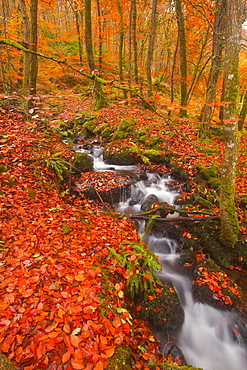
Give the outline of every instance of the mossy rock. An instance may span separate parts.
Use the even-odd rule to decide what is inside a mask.
[[[160,164],[164,163],[166,158],[164,153],[155,149],[146,149],[148,150],[144,150],[143,155],[147,157],[153,164]]]
[[[107,370],[132,370],[132,366],[134,362],[133,359],[132,352],[130,347],[126,345],[122,345],[115,348],[115,352],[111,358],[106,361],[108,361]]]
[[[245,195],[241,197],[239,204],[242,209],[246,210],[247,208],[247,195]]]
[[[93,120],[89,120],[85,122],[84,121],[83,128],[85,129],[86,133],[86,138],[89,138],[94,136],[95,134],[94,135],[94,130],[97,125],[97,122]]]
[[[171,364],[167,362],[168,363],[156,364],[152,365],[148,367],[151,370],[157,370],[157,368],[161,370],[203,370],[202,368],[198,368],[193,366],[187,365],[189,366],[178,366]]]
[[[126,146],[121,148],[121,150],[114,150],[110,148],[104,148],[103,154],[103,158],[106,163],[120,165],[132,165],[143,162],[142,161],[140,155],[132,150],[131,149],[131,148]]]
[[[125,131],[120,130],[116,132],[115,132],[113,136],[112,135],[112,140],[118,140],[116,141],[121,140],[122,140],[126,139],[128,135]]]
[[[9,170],[2,164],[0,164],[0,173],[6,172]]]
[[[197,169],[198,171],[196,176],[195,177],[196,182],[203,183],[207,185],[211,188],[216,189],[218,188],[220,184],[219,173],[219,164],[215,164],[215,163],[210,167],[206,167],[206,168],[199,164],[198,166],[197,164]]]
[[[88,172],[93,171],[94,165],[94,164],[93,160],[91,156],[85,153],[77,153],[79,152],[75,153],[75,161],[74,163],[75,169],[73,169],[73,172]]]
[[[130,132],[136,124],[136,121],[132,118],[126,118],[122,119],[118,129],[119,131]]]
[[[114,133],[114,131],[115,131],[113,127],[108,127],[110,126],[106,127],[105,127],[101,134],[102,137],[105,142],[109,141]]]
[[[141,307],[140,311],[139,311],[141,318],[148,321],[156,327],[156,328],[164,330],[174,330],[179,328],[182,326],[184,319],[184,312],[176,292],[170,286],[165,285],[161,287],[162,292],[153,294],[149,292],[150,294],[145,292],[143,297],[137,298],[136,305],[140,305]]]
[[[139,142],[143,143],[141,144],[145,143],[146,145],[147,141],[148,137],[149,139],[149,135],[145,134],[146,135],[143,135],[138,138]]]
[[[15,370],[15,368],[13,364],[11,362],[5,355],[1,354],[0,355],[0,370]]]
[[[106,127],[108,127],[108,124],[105,122],[101,123],[98,127],[98,125],[94,128],[93,133],[96,134],[101,134]]]

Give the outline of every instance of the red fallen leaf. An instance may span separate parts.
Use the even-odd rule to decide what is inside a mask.
[[[103,370],[104,368],[103,363],[100,361],[95,365],[94,370]]]
[[[49,332],[53,331],[53,329],[55,329],[57,327],[58,323],[54,322],[56,323],[54,323],[46,328],[45,331],[47,333],[51,333]]]
[[[69,325],[66,325],[66,323],[63,327],[63,331],[66,333],[70,333],[70,329]]]
[[[82,361],[79,361],[71,360],[71,364],[75,370],[76,369],[79,370],[84,369],[84,363],[83,365]]]
[[[79,343],[83,340],[78,337],[79,336],[72,335],[71,334],[70,339],[72,346],[73,346],[78,348],[79,344]]]
[[[102,357],[107,359],[108,358],[112,357],[112,355],[113,355],[115,351],[115,347],[112,347],[112,348],[105,350],[105,354],[102,353],[101,355]]]
[[[108,339],[102,335],[100,335],[100,340],[102,344],[107,344],[108,343]]]
[[[192,266],[192,264],[190,263],[185,263],[184,266],[187,267]]]
[[[23,293],[22,291],[22,296],[28,298],[26,297],[30,297],[34,292],[33,289],[29,289],[25,290]]]
[[[69,358],[70,360],[71,355],[70,351],[68,351],[64,353],[62,357],[62,362],[64,363],[68,362]]]
[[[119,317],[117,315],[115,318],[114,316],[113,324],[115,328],[117,328],[121,326],[121,321]]]
[[[137,306],[136,309],[138,311],[140,311],[142,307],[141,306]]]
[[[155,308],[154,310],[155,312],[159,312],[163,309],[159,308]]]

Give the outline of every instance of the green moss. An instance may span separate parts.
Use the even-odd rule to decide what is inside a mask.
[[[161,293],[148,294],[148,292],[144,292],[144,296],[137,298],[136,304],[141,306],[140,314],[143,319],[149,321],[156,327],[160,329],[167,330],[172,330],[180,328],[182,326],[184,319],[184,312],[179,300],[177,294],[173,289],[166,285],[161,286]]]
[[[136,164],[141,162],[141,158],[139,154],[135,152],[134,152],[132,148],[126,145],[121,148],[121,150],[116,150],[109,148],[105,148],[103,153],[103,157],[105,162],[110,164],[125,165],[131,165]]]
[[[149,369],[152,370],[157,370],[158,367],[161,370],[204,370],[201,368],[197,368],[189,365],[187,366],[178,366],[171,364],[167,362],[168,363],[158,364],[157,364],[149,366]]]
[[[115,352],[111,358],[106,361],[108,361],[107,370],[132,370],[132,365],[134,361],[133,362],[132,352],[130,347],[126,345],[122,345],[115,348]]]
[[[128,134],[125,132],[120,130],[120,131],[115,132],[113,136],[112,135],[112,140],[122,140],[126,139]]]
[[[98,126],[94,128],[93,133],[95,134],[99,134],[109,125],[105,122],[104,122]]]
[[[93,120],[89,120],[89,121],[84,122],[83,127],[84,128],[87,130],[91,133],[93,133],[94,130],[97,124],[98,123]]]
[[[13,364],[11,362],[5,355],[1,354],[0,355],[0,370],[15,370],[15,368]]]
[[[147,157],[152,163],[156,164],[160,164],[165,162],[165,156],[162,152],[155,149],[148,149],[143,151],[143,155]]]
[[[136,121],[132,118],[126,118],[121,120],[121,123],[118,130],[121,131],[130,132],[135,125],[136,125]]]
[[[75,153],[75,160],[74,164],[75,168],[75,172],[89,172],[93,170],[93,161],[92,157],[85,153]]]
[[[9,170],[2,164],[0,164],[0,173],[6,172]]]
[[[241,208],[246,210],[247,208],[247,195],[245,195],[241,197],[239,204]]]
[[[106,127],[102,132],[101,134],[104,141],[109,141],[114,132],[114,128],[110,127]]]

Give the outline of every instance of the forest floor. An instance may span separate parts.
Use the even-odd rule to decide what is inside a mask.
[[[136,369],[147,369],[150,363],[165,361],[158,351],[158,344],[144,321],[132,317],[126,309],[124,298],[124,282],[128,277],[126,271],[106,258],[109,253],[109,246],[118,251],[121,243],[124,251],[129,251],[131,242],[139,242],[139,237],[134,228],[132,222],[125,217],[116,218],[98,213],[90,200],[82,199],[73,203],[67,201],[67,196],[58,192],[56,179],[52,170],[54,166],[54,153],[61,152],[65,157],[67,150],[51,132],[56,126],[56,120],[70,122],[71,118],[88,112],[93,113],[90,100],[82,102],[81,95],[64,95],[42,96],[42,103],[29,120],[25,123],[20,113],[1,108],[0,114],[1,176],[0,199],[1,216],[0,223],[0,290],[1,294],[0,317],[0,351],[8,356],[18,369],[87,369],[102,370],[107,367],[107,362],[114,354],[116,347],[123,344],[132,347]],[[106,122],[110,125],[119,124],[122,118],[134,118],[139,128],[145,128],[150,137],[160,135],[165,149],[174,152],[179,166],[183,166],[190,173],[192,185],[197,164],[221,163],[224,149],[222,141],[215,135],[206,143],[198,143],[198,125],[192,120],[182,120],[175,127],[154,113],[135,106],[112,105],[97,112],[100,122]],[[247,194],[247,171],[246,160],[247,136],[246,131],[242,134],[236,186],[238,196]],[[201,146],[209,148],[207,157],[200,149]],[[241,220],[245,218],[245,211],[238,209]],[[116,282],[116,275],[122,276],[123,280]],[[246,235],[246,227],[242,226],[241,232]],[[43,124],[46,119],[46,131]]]

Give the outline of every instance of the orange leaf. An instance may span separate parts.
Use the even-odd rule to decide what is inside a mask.
[[[68,351],[64,353],[62,357],[62,362],[65,363],[69,361],[67,360],[69,360],[71,355],[70,351]]]
[[[103,363],[100,361],[99,361],[94,368],[94,370],[103,370],[104,366],[103,368]]]
[[[79,344],[82,340],[77,336],[73,335],[71,335],[70,338],[72,346],[77,347],[78,349]]]
[[[70,329],[69,325],[66,325],[66,323],[63,327],[63,331],[66,333],[70,333]]]
[[[77,370],[84,369],[84,366],[82,362],[81,361],[77,361],[73,360],[71,361],[71,365],[72,365],[74,369],[79,369]]]

